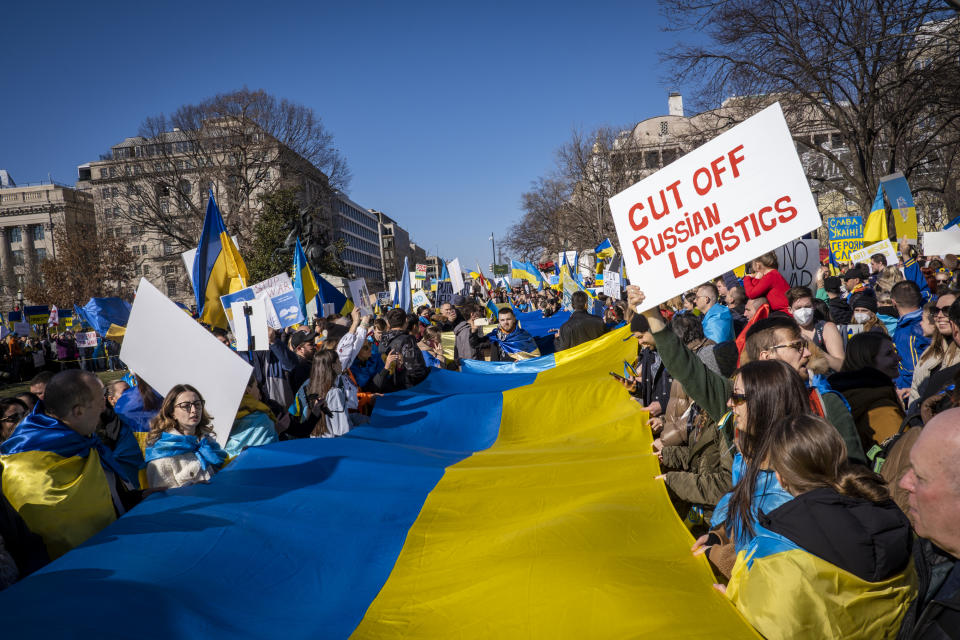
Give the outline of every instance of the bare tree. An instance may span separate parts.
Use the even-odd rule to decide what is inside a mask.
[[[813,187],[820,192],[837,191],[861,212],[869,211],[881,176],[898,170],[904,173],[915,193],[947,198],[956,188],[960,143],[960,97],[956,89],[960,74],[957,40],[958,20],[939,0],[659,0],[672,30],[706,33],[707,44],[681,44],[663,56],[671,64],[674,79],[693,83],[699,90],[697,107],[713,110],[710,118],[700,118],[697,136],[704,140],[779,99],[790,124]]]
[[[99,236],[92,226],[71,228],[69,232],[62,224],[54,229],[55,253],[40,263],[38,273],[34,272],[24,288],[25,297],[30,300],[53,303],[59,307],[69,309],[74,303],[83,304],[91,297],[114,296],[124,297],[131,293],[135,259],[123,239]]]
[[[145,118],[138,135],[113,148],[109,159],[123,161],[110,171],[121,172],[126,181],[105,205],[107,217],[116,217],[176,242],[183,250],[195,245],[204,216],[210,190],[215,194],[229,230],[239,236],[242,245],[251,242],[256,216],[261,207],[258,194],[286,187],[299,188],[305,203],[328,211],[334,190],[347,186],[351,175],[344,159],[333,143],[333,138],[313,109],[271,96],[262,90],[245,89],[218,95],[196,104],[182,106],[169,117],[162,115]]]
[[[573,131],[570,139],[556,151],[556,166],[548,177],[539,179],[532,184],[532,190],[521,195],[524,217],[510,229],[507,247],[526,257],[537,258],[544,254],[554,255],[561,250],[590,250],[608,237],[616,245],[616,235],[608,202],[609,198],[637,181],[635,145],[633,138],[616,128],[600,127],[589,132]]]

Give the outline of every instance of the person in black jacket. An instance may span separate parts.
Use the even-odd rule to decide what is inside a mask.
[[[908,493],[908,516],[919,539],[915,545],[914,561],[919,581],[918,596],[904,620],[899,637],[911,640],[960,639],[960,531],[960,476],[956,468],[956,461],[960,455],[960,408],[953,408],[936,415],[922,430],[909,454],[911,466],[898,484]]]
[[[405,330],[407,323],[407,314],[401,309],[392,309],[385,315],[389,330],[383,334],[380,343],[380,353],[384,356],[385,370],[375,376],[375,384],[381,392],[390,392],[408,388],[420,383],[427,377],[429,371],[415,337]],[[393,354],[399,354],[393,358],[389,357]]]
[[[836,276],[829,276],[824,279],[824,290],[826,291],[828,298],[827,304],[834,322],[838,324],[848,324],[851,322],[853,315],[852,309],[845,299],[841,291],[841,279]]]
[[[568,349],[603,335],[606,329],[603,319],[586,311],[588,297],[584,291],[576,291],[571,296],[573,311],[569,319],[559,328],[555,346],[556,351]]]

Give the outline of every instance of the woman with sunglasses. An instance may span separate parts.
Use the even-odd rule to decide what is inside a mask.
[[[179,487],[210,480],[226,460],[227,454],[212,437],[211,417],[205,411],[203,398],[193,386],[181,384],[173,387],[164,399],[159,412],[151,421],[145,457],[147,464],[147,478],[150,489]]]

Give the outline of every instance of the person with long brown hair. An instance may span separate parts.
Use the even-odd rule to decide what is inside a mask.
[[[227,454],[213,438],[212,418],[204,408],[204,400],[197,389],[187,384],[174,385],[164,398],[159,411],[150,423],[150,430],[146,439],[147,448],[145,455],[147,480],[150,488],[171,488],[209,481],[226,460]]]
[[[772,474],[790,498],[775,509],[764,509],[759,513],[757,533],[746,547],[740,550],[725,592],[741,613],[764,637],[781,639],[854,638],[873,639],[894,638],[916,592],[911,560],[912,535],[909,521],[892,500],[883,479],[861,466],[849,464],[845,443],[834,428],[820,417],[808,414],[787,415],[769,424],[755,444],[747,467],[747,475]]]

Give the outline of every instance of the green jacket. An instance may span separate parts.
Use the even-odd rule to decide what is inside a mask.
[[[665,481],[669,491],[680,500],[711,510],[717,501],[731,489],[732,461],[731,443],[718,426],[727,411],[726,403],[732,391],[732,382],[710,370],[694,352],[687,348],[669,328],[654,334],[658,352],[667,370],[684,388],[687,393],[709,417],[708,425],[692,433],[686,446],[665,446],[662,453],[664,466],[674,470],[666,472]]]

